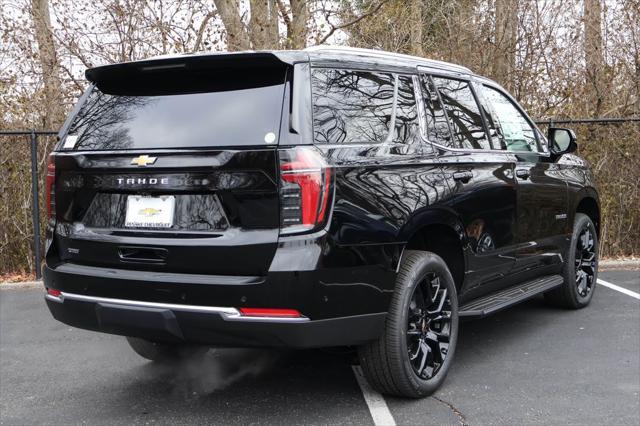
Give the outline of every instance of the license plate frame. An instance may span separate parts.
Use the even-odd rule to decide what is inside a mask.
[[[127,198],[125,214],[125,228],[168,229],[172,227],[174,223],[175,203],[175,196],[166,195],[164,196],[153,196],[129,195]]]

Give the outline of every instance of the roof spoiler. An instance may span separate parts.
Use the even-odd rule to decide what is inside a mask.
[[[270,77],[280,82],[290,64],[285,55],[268,52],[241,52],[235,53],[166,56],[145,60],[108,65],[87,69],[85,73],[86,78],[105,93],[130,95],[143,95],[150,91],[157,93],[166,85],[166,95],[175,91],[182,93],[202,91],[194,84],[198,81],[209,80],[207,91],[212,89],[210,84],[217,79],[225,80],[225,86],[229,88],[229,82],[235,80],[241,86],[249,80],[256,78],[269,81]],[[191,77],[185,79],[185,73]],[[256,73],[257,68],[260,72]]]

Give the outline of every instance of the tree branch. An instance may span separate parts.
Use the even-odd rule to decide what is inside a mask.
[[[319,45],[327,41],[337,30],[343,29],[356,24],[362,20],[378,12],[384,4],[388,2],[388,0],[381,0],[378,4],[370,8],[370,10],[355,18],[345,23],[335,26],[326,20],[331,26],[331,30],[315,43]]]
[[[291,19],[288,12],[286,7],[282,0],[276,0],[278,8],[285,24],[287,28],[287,34],[291,33],[290,32],[291,24]]]
[[[195,42],[193,47],[192,52],[196,52],[199,48],[202,41],[203,35],[207,25],[210,19],[214,17],[217,13],[213,11],[210,11],[204,18],[197,32],[197,34]]]

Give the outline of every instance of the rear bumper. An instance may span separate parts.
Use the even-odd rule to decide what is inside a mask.
[[[163,341],[172,341],[231,347],[291,347],[302,348],[358,345],[378,338],[381,333],[395,282],[394,260],[399,248],[388,245],[369,245],[344,248],[320,243],[307,237],[281,243],[267,272],[260,276],[195,274],[140,265],[138,269],[124,264],[120,267],[89,265],[61,261],[51,252],[43,269],[45,287],[62,292],[63,298],[47,297],[47,303],[55,319],[72,326],[96,331]],[[307,318],[299,319],[241,317],[238,308],[295,309]]]
[[[229,347],[282,347],[303,348],[358,345],[378,337],[384,324],[385,313],[378,313],[311,321],[307,318],[288,318],[242,317],[235,308],[157,303],[89,296],[62,292],[60,296],[45,295],[46,302],[54,318],[68,325],[89,330],[166,342],[180,342]]]

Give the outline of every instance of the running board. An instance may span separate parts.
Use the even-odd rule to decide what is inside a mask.
[[[551,275],[525,282],[470,301],[459,307],[459,316],[466,318],[481,318],[524,301],[536,295],[550,290],[563,284],[563,278],[559,275]]]

